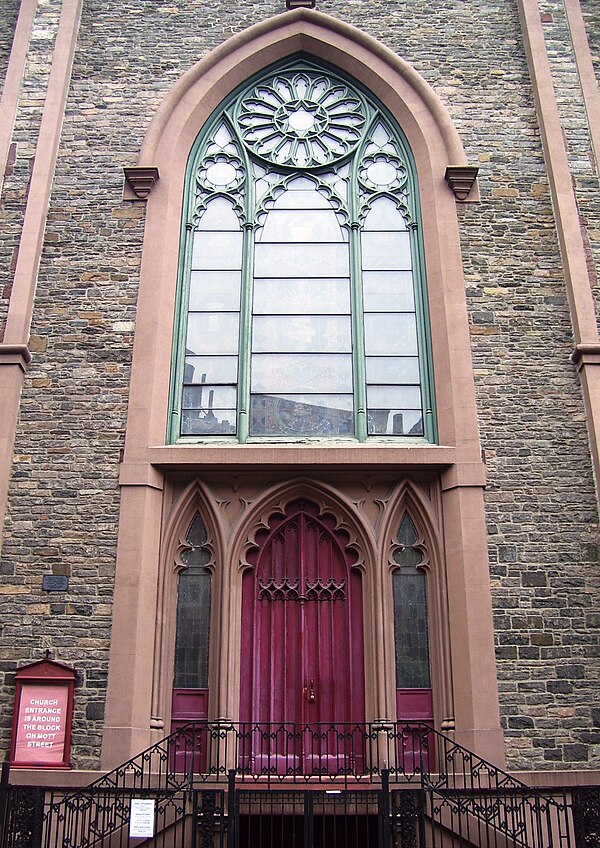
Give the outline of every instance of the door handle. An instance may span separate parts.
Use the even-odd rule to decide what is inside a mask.
[[[309,702],[311,703],[315,702],[316,698],[316,696],[314,686],[314,680],[311,679],[309,687],[308,698]]]

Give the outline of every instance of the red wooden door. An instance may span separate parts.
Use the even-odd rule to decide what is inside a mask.
[[[247,765],[256,771],[301,772],[350,770],[360,767],[359,727],[351,733],[347,725],[364,723],[364,688],[361,580],[359,572],[351,567],[355,555],[347,549],[347,535],[336,531],[333,517],[320,515],[317,506],[300,500],[272,519],[268,530],[260,533],[251,569],[245,574],[243,587],[241,719],[254,725],[253,737],[249,739]]]

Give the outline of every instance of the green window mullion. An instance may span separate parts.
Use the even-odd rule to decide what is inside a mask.
[[[409,224],[411,252],[414,278],[415,304],[417,324],[417,335],[419,347],[419,367],[420,371],[423,415],[423,432],[426,439],[432,443],[437,443],[437,432],[433,375],[431,342],[428,305],[425,287],[425,271],[419,223]],[[416,188],[411,187],[411,196],[415,196],[414,192]]]
[[[179,266],[181,275],[175,309],[176,321],[176,326],[174,342],[178,354],[174,359],[172,366],[171,381],[173,388],[171,401],[170,442],[176,442],[181,436],[181,411],[183,396],[183,384],[185,365],[186,338],[189,313],[188,309],[191,274],[190,270],[194,235],[194,228],[192,222],[186,222],[183,235]]]
[[[246,443],[249,435],[250,378],[251,356],[252,306],[254,266],[254,251],[255,229],[253,223],[246,223],[244,227],[242,262],[241,298],[240,309],[240,323],[238,377],[238,439],[241,444]]]
[[[349,179],[349,201],[351,221],[350,237],[351,267],[351,291],[354,392],[355,424],[355,435],[358,442],[366,443],[368,435],[368,425],[364,320],[364,304],[362,278],[362,255],[360,219],[361,205],[359,194],[358,173],[372,129],[377,119],[377,115],[372,113],[363,130],[363,139],[352,161]]]
[[[366,372],[363,309],[362,274],[361,248],[359,224],[353,221],[350,230],[350,263],[351,285],[352,335],[354,393],[355,425],[355,436],[359,442],[367,442]]]

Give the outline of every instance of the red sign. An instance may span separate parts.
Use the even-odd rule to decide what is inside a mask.
[[[17,767],[68,768],[73,691],[75,671],[52,661],[42,661],[20,669],[17,673],[17,689],[15,695],[15,711],[13,725],[13,737],[11,749],[11,765]]]
[[[49,685],[23,684],[21,691],[21,696],[17,718],[16,737],[14,756],[17,763],[34,765],[42,761],[47,765],[62,765],[64,758],[64,749],[66,734],[66,721],[69,698],[68,687],[64,685]]]

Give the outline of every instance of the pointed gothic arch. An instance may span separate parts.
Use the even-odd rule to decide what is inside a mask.
[[[168,730],[171,711],[171,694],[173,687],[173,670],[176,636],[176,617],[179,577],[185,565],[181,557],[190,547],[187,536],[196,515],[200,516],[206,532],[205,548],[211,553],[205,566],[212,576],[212,586],[213,606],[219,607],[223,588],[223,570],[220,566],[226,555],[225,536],[221,518],[216,510],[213,498],[205,485],[199,479],[193,479],[178,495],[163,530],[157,592],[156,634],[154,649],[151,723],[153,728],[161,732]],[[214,675],[210,670],[218,668],[219,660],[218,617],[211,616],[210,631],[209,677]]]
[[[419,178],[425,259],[430,300],[430,316],[441,444],[459,444],[468,449],[478,442],[474,392],[472,385],[468,326],[454,197],[445,180],[446,167],[466,165],[466,155],[446,108],[425,80],[406,62],[372,38],[350,26],[318,12],[301,9],[265,21],[228,40],[189,70],[173,87],[157,111],[145,139],[137,166],[141,169],[156,168],[160,177],[149,195],[138,308],[126,450],[140,444],[155,445],[165,444],[173,314],[175,307],[180,218],[187,158],[199,132],[222,100],[239,85],[274,62],[296,55],[305,55],[340,69],[376,96],[402,128],[412,152]]]
[[[346,548],[353,553],[352,569],[361,573],[362,612],[361,616],[364,635],[366,709],[368,714],[374,715],[379,707],[373,670],[376,666],[375,655],[377,651],[374,577],[376,558],[375,551],[376,541],[371,528],[361,516],[357,506],[332,485],[313,478],[302,477],[280,481],[266,488],[240,515],[232,531],[229,559],[230,566],[228,590],[229,631],[223,634],[222,652],[229,657],[218,682],[218,698],[221,714],[235,718],[239,717],[240,703],[241,634],[243,617],[243,587],[244,574],[251,566],[248,556],[258,548],[257,537],[267,529],[274,516],[284,516],[289,505],[302,499],[315,505],[320,515],[333,519],[334,532],[344,534]]]

